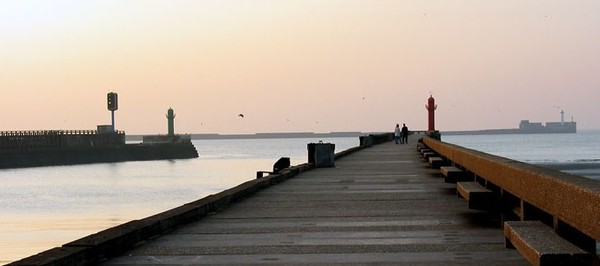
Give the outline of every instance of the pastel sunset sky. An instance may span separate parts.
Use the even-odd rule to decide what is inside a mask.
[[[116,128],[130,134],[166,133],[166,111],[171,106],[176,112],[176,132],[182,133],[328,132],[339,131],[379,132],[392,130],[396,123],[405,123],[412,129],[425,129],[427,125],[426,101],[431,92],[438,104],[436,125],[438,130],[464,130],[517,127],[522,118],[538,122],[559,121],[563,109],[567,120],[576,120],[580,129],[600,129],[600,0],[566,1],[528,1],[506,0],[498,1],[358,0],[254,0],[176,1],[142,0],[62,1],[0,0],[0,131],[48,129],[95,129],[97,124],[110,124],[110,114],[106,106],[106,93],[113,91],[119,93],[119,109],[116,113]]]

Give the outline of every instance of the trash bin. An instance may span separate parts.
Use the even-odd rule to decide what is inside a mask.
[[[308,163],[314,163],[315,167],[334,167],[334,156],[335,144],[318,142],[320,143],[310,143],[307,145],[308,151]]]

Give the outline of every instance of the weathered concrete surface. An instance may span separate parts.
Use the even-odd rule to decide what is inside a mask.
[[[504,233],[506,237],[506,244],[515,248],[520,251],[526,259],[530,261],[532,265],[592,265],[592,255],[569,242],[559,236],[548,226],[539,221],[506,221],[504,228]]]
[[[443,176],[446,183],[455,183],[469,180],[465,172],[458,168],[453,166],[441,166],[440,169],[440,174]],[[473,177],[469,179],[473,180]]]
[[[456,197],[455,184],[446,184],[437,169],[431,169],[412,145],[396,145],[390,142],[351,154],[335,162],[335,167],[310,170],[284,182],[260,191],[224,210],[182,227],[124,253],[121,257],[106,261],[105,265],[228,264],[376,264],[447,265],[451,264],[470,265],[528,265],[518,252],[504,247],[504,235],[497,222],[491,222],[485,213],[468,209],[465,200]]]

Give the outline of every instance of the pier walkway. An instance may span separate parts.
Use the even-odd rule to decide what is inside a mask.
[[[420,156],[415,147],[417,136],[407,145],[399,145],[389,142],[360,150],[336,161],[334,168],[319,168],[304,172],[282,183],[269,187],[222,210],[142,244],[118,257],[104,262],[104,265],[231,264],[378,264],[445,265],[453,264],[468,265],[529,265],[517,251],[504,247],[504,236],[498,221],[491,220],[485,212],[469,210],[465,200],[456,196],[455,184],[444,183],[437,169],[431,169]]]

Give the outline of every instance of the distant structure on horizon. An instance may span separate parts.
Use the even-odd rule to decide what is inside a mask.
[[[561,122],[547,122],[544,124],[540,122],[531,122],[528,120],[520,120],[519,128],[507,129],[491,129],[485,130],[463,131],[453,131],[443,132],[444,135],[471,135],[494,134],[538,134],[561,133],[577,133],[577,124],[572,118],[570,122],[564,122],[564,111],[561,111]]]
[[[542,123],[532,123],[528,120],[522,120],[519,125],[519,133],[527,134],[544,133],[576,133],[577,129],[576,128],[576,122],[574,122],[572,118],[570,122],[564,122],[564,110],[560,110],[561,117],[560,122],[546,122],[544,126]]]
[[[534,133],[576,133],[577,129],[576,126],[576,122],[573,121],[569,122],[548,122],[544,125],[541,123],[532,123],[528,120],[522,120],[519,125],[519,133],[525,133],[523,134]]]
[[[148,144],[165,143],[191,143],[191,135],[185,135],[175,134],[174,125],[175,114],[173,109],[169,108],[166,115],[167,121],[167,135],[145,135],[142,139],[142,143]]]

